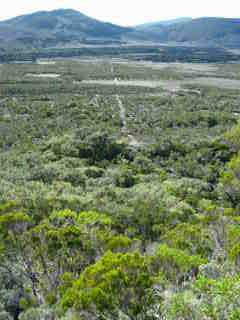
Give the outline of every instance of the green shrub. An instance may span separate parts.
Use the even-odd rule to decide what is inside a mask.
[[[156,253],[153,257],[153,262],[155,269],[159,270],[165,274],[168,280],[173,281],[180,282],[190,275],[192,276],[196,276],[198,272],[199,267],[203,264],[207,263],[207,260],[197,255],[189,255],[184,251],[179,249],[171,248],[164,244],[160,245]]]
[[[61,304],[65,311],[71,308],[79,310],[86,310],[94,312],[94,310],[98,310],[100,312],[110,312],[111,315],[119,309],[132,317],[136,316],[142,311],[144,307],[143,303],[146,290],[151,287],[152,281],[148,271],[148,267],[144,258],[137,253],[125,254],[115,254],[108,252],[94,265],[87,268],[82,274],[78,280],[74,281],[72,287],[65,292],[64,293],[61,299]]]
[[[183,223],[178,225],[174,228],[166,232],[166,233],[161,239],[167,243],[171,247],[186,251],[193,255],[197,254],[203,257],[209,257],[213,251],[214,244],[212,242],[207,228],[204,228],[203,226],[195,224],[195,225],[187,223]]]
[[[133,170],[128,169],[124,169],[122,170],[116,174],[115,180],[116,186],[123,188],[129,188],[133,187],[137,180],[136,181],[136,177],[132,171]]]
[[[90,178],[99,178],[103,176],[104,174],[104,170],[102,168],[94,167],[88,167],[84,172],[87,177]]]

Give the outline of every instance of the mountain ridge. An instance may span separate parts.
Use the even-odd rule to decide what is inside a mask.
[[[240,47],[240,19],[231,18],[204,17],[195,19],[187,18],[181,18],[172,20],[149,23],[133,27],[125,27],[106,22],[99,21],[73,9],[58,9],[51,11],[40,11],[25,15],[19,16],[0,22],[0,40],[2,45],[10,45],[36,48],[43,47],[54,47],[63,44],[73,46],[78,43],[107,44],[115,41],[119,43],[133,41],[148,41],[158,43],[176,43],[206,46],[225,46]]]
[[[182,43],[185,42],[216,45],[234,45],[240,46],[240,19],[236,18],[203,17],[202,18],[198,18],[185,22],[177,23],[166,26],[160,24],[155,24],[154,27],[149,30],[149,28],[142,29],[143,32],[149,32],[153,38],[157,41],[164,42],[178,42]]]
[[[59,10],[47,11],[41,11],[32,13],[27,15],[23,15],[0,22],[0,39],[4,42],[22,42],[36,44],[38,41],[43,42],[51,41],[55,42],[81,40],[87,38],[120,39],[122,35],[130,31],[132,29],[97,20],[72,9],[57,9]]]
[[[155,26],[156,25],[168,26],[174,24],[186,22],[193,20],[193,18],[189,17],[178,17],[180,18],[170,19],[162,20],[149,22],[141,24],[135,26],[135,28],[140,29],[138,30],[145,28],[150,28]]]

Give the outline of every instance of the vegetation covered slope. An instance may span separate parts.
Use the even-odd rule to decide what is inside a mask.
[[[16,48],[38,48],[60,46],[67,45],[73,47],[79,45],[79,43],[92,44],[101,44],[122,43],[133,41],[176,42],[182,43],[183,42],[207,46],[212,46],[214,45],[239,47],[240,43],[240,19],[211,18],[201,18],[197,19],[183,18],[164,22],[145,24],[131,28],[123,27],[108,23],[102,22],[87,16],[77,11],[71,10],[60,9],[55,11],[45,12],[38,12],[14,18],[6,21],[0,22],[0,32],[1,48],[9,49]]]
[[[0,23],[0,39],[4,42],[18,42],[23,45],[33,45],[38,46],[46,44],[49,46],[63,42],[82,41],[85,39],[120,39],[123,33],[125,33],[131,29],[111,24],[98,21],[83,14],[77,11],[60,9],[58,10],[47,12],[38,12],[31,14],[17,17]]]
[[[83,84],[82,79],[141,77],[175,79],[185,75],[173,69],[162,70],[110,62],[58,61],[54,64],[6,65],[1,67],[1,77],[4,90],[1,86],[0,130],[0,319],[9,320],[93,320],[132,320],[185,319],[238,320],[240,313],[239,299],[240,237],[239,203],[240,185],[240,159],[239,90],[228,90],[206,87],[189,88],[173,93],[156,88],[130,86],[122,88],[115,83],[110,86]],[[240,77],[238,64],[219,68],[231,77]],[[61,75],[60,79],[46,77],[53,71]],[[30,77],[34,72],[42,77]]]
[[[161,23],[150,26],[151,27],[147,26],[141,30],[150,33],[152,37],[155,37],[155,40],[167,42],[186,42],[201,43],[205,45],[213,44],[222,46],[227,45],[239,46],[240,42],[240,19],[212,18],[200,18],[198,19],[193,19],[189,21],[180,23],[172,24],[168,26],[163,27]]]
[[[168,20],[166,20],[151,22],[135,26],[139,30],[147,30],[147,28],[150,32],[154,26],[160,27],[160,25],[164,26],[168,26],[180,23],[187,22],[192,20],[192,18],[186,17],[183,17],[174,19]]]

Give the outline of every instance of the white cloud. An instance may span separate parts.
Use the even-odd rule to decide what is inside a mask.
[[[178,17],[183,16],[188,16],[197,17],[208,16],[235,17],[240,16],[240,2],[236,0],[221,1],[217,0],[203,0],[199,1],[187,0],[145,0],[88,0],[23,0],[19,1],[13,0],[8,0],[1,6],[0,17],[1,20],[23,14],[40,10],[51,10],[59,8],[73,8],[91,16],[102,20],[125,25],[132,25],[145,22]]]

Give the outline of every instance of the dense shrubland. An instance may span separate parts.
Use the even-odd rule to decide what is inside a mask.
[[[42,97],[32,95],[11,97],[2,103],[0,113],[0,179],[0,319],[19,320],[82,319],[150,319],[216,319],[237,320],[240,316],[239,293],[240,241],[239,199],[240,189],[240,126],[236,114],[240,97],[237,91],[217,90],[213,88],[202,88],[200,97],[189,93],[170,95],[146,95],[146,91],[136,94],[120,94],[126,108],[127,132],[122,131],[118,104],[115,96],[105,92],[100,96],[87,92],[76,97],[62,95]],[[137,143],[130,143],[133,136]]]
[[[219,47],[206,47],[205,45],[200,47],[186,46],[180,46],[140,45],[120,45],[116,40],[112,43],[107,40],[94,43],[94,39],[88,43],[87,39],[82,39],[87,45],[89,44],[94,46],[71,47],[77,45],[74,41],[71,45],[71,40],[68,36],[63,38],[59,41],[63,44],[66,40],[70,47],[58,48],[59,47],[53,48],[59,44],[59,42],[49,38],[46,41],[42,39],[37,41],[37,46],[32,43],[24,44],[16,41],[7,45],[1,42],[0,53],[0,63],[8,63],[18,61],[35,62],[37,59],[42,58],[48,59],[55,58],[94,57],[104,56],[110,58],[120,58],[118,57],[126,58],[130,57],[131,59],[140,60],[144,59],[145,60],[159,62],[174,62],[179,61],[183,62],[218,63],[222,63],[230,61],[239,61],[239,54]],[[103,34],[102,29],[101,31],[101,37]]]

